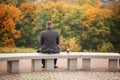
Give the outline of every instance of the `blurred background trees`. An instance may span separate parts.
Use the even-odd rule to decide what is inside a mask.
[[[2,4],[0,4],[0,46],[2,46],[15,47],[16,45],[15,46],[15,41],[14,40],[19,38],[20,36],[20,30],[17,30],[16,27],[16,23],[20,21],[21,17],[21,13],[19,9],[13,6],[6,5]]]
[[[115,2],[105,5],[102,3],[96,0],[55,0],[57,1],[51,0],[46,0],[44,1],[40,0],[36,1],[32,0],[0,0],[1,5],[0,10],[0,36],[1,34],[0,41],[0,45],[1,47],[10,45],[4,45],[9,43],[5,40],[12,39],[10,43],[14,43],[13,46],[22,47],[20,46],[27,47],[37,48],[39,47],[40,33],[42,30],[45,30],[45,23],[50,20],[54,23],[54,29],[58,31],[60,33],[61,39],[60,45],[61,51],[65,51],[67,47],[69,47],[71,52],[72,51],[85,51],[106,52],[118,52],[120,49],[120,31],[119,33],[120,27],[119,28],[120,22],[120,2]],[[9,15],[12,21],[6,22]],[[7,25],[7,28],[4,24],[3,26],[3,20],[4,22],[5,20],[6,24],[10,24],[12,25]],[[9,39],[5,38],[9,33]],[[7,10],[5,6],[10,6]],[[3,11],[6,12],[3,16]],[[13,30],[15,31],[11,31],[11,29]],[[8,9],[11,8],[10,10]],[[10,14],[12,13],[13,15]]]

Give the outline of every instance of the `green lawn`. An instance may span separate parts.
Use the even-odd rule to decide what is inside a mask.
[[[29,53],[36,52],[36,50],[32,48],[24,48],[18,47],[14,48],[10,47],[0,47],[0,54],[3,53]]]

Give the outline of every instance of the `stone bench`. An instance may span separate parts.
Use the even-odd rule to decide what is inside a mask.
[[[30,59],[31,59],[32,65],[32,70],[35,71],[42,71],[41,66],[42,66],[41,61],[43,59],[45,59],[46,63],[46,67],[45,67],[47,71],[55,70],[54,69],[54,59],[59,58],[65,58],[69,61],[67,61],[68,69],[71,70],[76,70],[77,68],[77,61],[78,59],[82,59],[82,69],[85,70],[90,70],[91,63],[91,59],[108,59],[109,61],[108,65],[109,65],[108,67],[110,71],[116,71],[118,70],[117,65],[117,64],[120,59],[120,54],[116,53],[95,53],[91,52],[93,53],[87,52],[72,52],[68,54],[63,52],[59,54],[49,54],[33,53],[25,53],[9,54],[0,54],[0,61],[7,61],[7,71],[13,73],[18,73],[19,71],[19,60]]]

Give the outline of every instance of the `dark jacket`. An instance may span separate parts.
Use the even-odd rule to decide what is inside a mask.
[[[47,54],[54,53],[59,53],[60,51],[59,50],[59,46],[58,48],[59,43],[60,39],[59,41],[59,36],[58,32],[52,29],[48,29],[46,30],[41,32],[40,37],[41,51],[43,53],[49,53]]]

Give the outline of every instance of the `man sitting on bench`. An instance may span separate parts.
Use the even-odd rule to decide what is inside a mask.
[[[59,38],[59,33],[51,28],[53,28],[53,23],[50,21],[49,20],[46,24],[46,30],[42,31],[40,35],[40,42],[41,48],[40,52],[46,54],[55,54],[60,53],[59,48],[58,46],[60,41]],[[45,59],[42,59],[42,64],[43,64],[42,68],[45,68]],[[57,63],[57,59],[54,59],[54,68],[57,68],[56,63]]]

